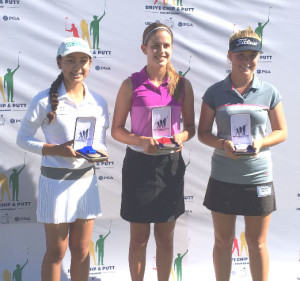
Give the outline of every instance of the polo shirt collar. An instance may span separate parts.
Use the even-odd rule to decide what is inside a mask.
[[[64,82],[62,82],[59,87],[57,93],[58,91],[58,100],[69,99],[71,99],[70,98],[67,93],[65,87]],[[89,90],[86,84],[84,83],[83,82],[83,86],[85,90],[85,96],[83,102],[88,103],[94,104],[93,103],[93,99],[92,95]]]
[[[153,83],[150,80],[147,74],[146,69],[147,66],[146,66],[141,70],[140,74],[142,75],[140,77],[142,84],[147,85],[152,85],[153,87]],[[167,79],[160,85],[164,86],[168,85],[169,81],[169,77],[165,78]]]
[[[254,73],[254,76],[252,84],[252,88],[257,89],[259,89],[261,85],[261,81]]]
[[[224,91],[231,91],[232,89],[232,85],[231,76],[230,74],[223,80],[222,87]]]
[[[223,80],[222,87],[225,91],[232,91],[232,87],[231,74],[230,74]],[[254,74],[252,84],[250,88],[251,89],[257,89],[259,88],[261,84],[261,80]]]
[[[58,99],[61,99],[68,98],[68,97],[65,87],[64,82],[62,82],[58,88],[57,92],[58,94]]]

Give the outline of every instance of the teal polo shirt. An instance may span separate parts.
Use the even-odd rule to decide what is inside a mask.
[[[263,138],[268,134],[267,130],[268,118],[268,111],[273,109],[281,100],[281,96],[276,88],[269,83],[261,80],[255,75],[251,86],[244,95],[241,95],[233,88],[230,74],[227,78],[209,87],[203,97],[203,101],[212,109],[217,113],[215,118],[217,129],[217,136],[222,139],[231,139],[231,132],[230,117],[234,114],[249,114],[251,122],[251,133],[252,139],[259,139]],[[257,184],[269,182],[273,180],[272,168],[271,153],[269,148],[264,148],[255,156],[243,156],[236,160],[231,159],[226,156],[224,151],[220,149],[215,149],[212,157],[211,166],[211,177],[220,181],[241,184]]]

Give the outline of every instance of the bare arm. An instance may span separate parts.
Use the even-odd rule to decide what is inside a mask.
[[[130,145],[135,145],[143,147],[147,153],[156,153],[158,150],[158,141],[151,137],[140,136],[130,132],[125,128],[125,124],[131,107],[132,91],[132,84],[129,78],[123,82],[121,86],[116,100],[113,119],[111,133],[112,137],[116,140],[123,143]]]
[[[184,142],[190,139],[195,135],[194,106],[194,98],[193,89],[191,83],[186,78],[185,83],[185,98],[182,105],[183,130],[182,132],[173,136],[175,141],[180,145]]]
[[[199,122],[198,133],[198,137],[201,142],[210,146],[221,149],[225,150],[228,157],[235,159],[238,158],[233,154],[234,146],[231,140],[224,140],[219,138],[212,134],[212,129],[213,123],[215,116],[215,111],[203,102],[202,105],[200,118]],[[284,141],[287,137],[287,129],[285,119],[281,102],[275,107],[275,108],[269,111],[269,117],[271,125],[272,131],[269,135],[262,139],[258,140],[254,140],[252,144],[255,149],[257,154],[262,147],[269,147],[277,144]]]
[[[237,159],[238,157],[234,155],[233,150],[234,152],[234,146],[232,141],[231,140],[227,140],[221,139],[214,135],[212,132],[213,123],[215,118],[215,110],[211,109],[205,102],[202,102],[201,112],[199,121],[198,132],[198,139],[203,143],[207,145],[218,149],[222,149],[226,152],[226,156],[233,159]]]
[[[223,140],[212,134],[212,129],[215,117],[215,110],[211,109],[203,100],[201,107],[201,110],[198,129],[198,139],[203,143],[209,146],[216,148],[223,149],[222,144]]]
[[[255,148],[257,152],[260,151],[261,148],[266,147],[270,147],[282,142],[286,140],[287,136],[287,128],[284,114],[282,104],[280,101],[273,109],[269,111],[269,118],[271,126],[272,132],[264,138],[260,140],[254,140],[252,144],[254,148]]]

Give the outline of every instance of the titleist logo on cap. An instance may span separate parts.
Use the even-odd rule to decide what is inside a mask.
[[[230,40],[229,46],[229,50],[233,52],[240,52],[250,50],[260,52],[262,53],[260,41],[256,38],[250,37],[246,37],[242,38],[238,38],[231,41]]]
[[[251,45],[256,46],[258,45],[258,41],[254,41],[249,38],[240,38],[242,39],[238,39],[236,43],[236,47],[238,47],[244,45]]]

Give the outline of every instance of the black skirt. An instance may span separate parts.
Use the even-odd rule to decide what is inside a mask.
[[[262,216],[267,215],[276,210],[276,203],[273,182],[258,184],[236,184],[219,181],[210,177],[205,196],[203,205],[207,207],[209,210],[226,214],[249,216]]]
[[[184,184],[185,164],[182,157],[181,152],[167,154],[154,156],[134,151],[128,147],[126,153],[123,164],[122,175],[122,190],[121,217],[129,222],[144,223],[162,223],[176,220],[185,211],[184,200]]]

